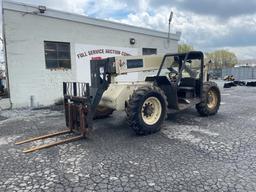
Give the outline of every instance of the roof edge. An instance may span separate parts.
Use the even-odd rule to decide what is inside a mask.
[[[62,11],[46,7],[46,12],[42,14],[43,13],[40,13],[37,6],[9,0],[3,0],[3,7],[1,7],[5,10],[10,10],[19,12],[23,12],[29,14],[48,17],[65,20],[82,23],[97,26],[114,29],[119,30],[136,33],[147,35],[151,36],[164,38],[168,39],[168,33],[151,29],[140,27],[130,25],[116,22],[112,21],[99,19],[90,17],[83,15],[67,12]],[[180,40],[181,32],[178,32],[174,33],[170,33],[170,39],[179,41]]]

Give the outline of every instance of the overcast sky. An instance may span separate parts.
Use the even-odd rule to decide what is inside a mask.
[[[209,51],[217,49],[228,49],[235,52],[240,59],[247,59],[256,58],[256,0],[14,0],[21,2],[39,5],[37,4],[45,5],[52,8],[75,13],[82,14],[93,17],[115,21],[133,25],[145,27],[163,31],[168,31],[168,18],[171,10],[174,12],[172,26],[172,31],[182,31],[181,42],[187,43],[193,45],[197,50]]]

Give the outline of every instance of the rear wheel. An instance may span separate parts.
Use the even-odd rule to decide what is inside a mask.
[[[220,91],[216,83],[212,82],[205,82],[203,85],[202,102],[196,105],[196,108],[198,112],[201,116],[207,116],[214,115],[218,112],[221,100]]]
[[[155,86],[151,87],[147,86],[148,87],[143,87],[136,90],[132,95],[128,102],[127,109],[126,108],[128,122],[130,126],[135,132],[136,134],[143,135],[157,132],[161,129],[161,125],[166,116],[166,110],[167,104],[166,97],[164,93],[160,88]]]

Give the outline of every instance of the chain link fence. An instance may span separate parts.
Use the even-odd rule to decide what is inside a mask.
[[[243,80],[252,79],[256,79],[256,67],[238,67],[236,68],[229,68],[221,69],[209,70],[209,73],[212,77],[224,79],[223,78],[228,75],[232,75],[234,76],[236,80]]]

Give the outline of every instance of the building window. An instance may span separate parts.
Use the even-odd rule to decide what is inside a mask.
[[[70,48],[70,43],[62,42],[58,42],[44,41],[45,54],[46,66],[47,69],[71,69],[71,65]]]
[[[148,55],[157,54],[157,49],[155,48],[144,48],[142,49],[143,55]]]

